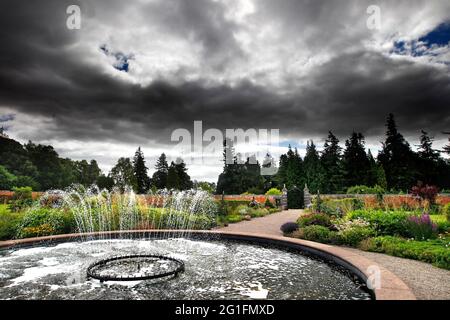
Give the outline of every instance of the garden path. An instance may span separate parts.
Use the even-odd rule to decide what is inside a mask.
[[[430,264],[418,261],[396,257],[378,253],[367,252],[352,248],[344,248],[369,259],[381,265],[392,272],[407,284],[418,299],[423,300],[433,299],[442,300],[450,300],[450,271],[435,267]],[[304,211],[302,210],[288,210],[258,218],[253,219],[250,221],[244,221],[221,228],[220,230],[234,232],[240,232],[266,234],[277,236],[282,236],[280,229],[281,225],[287,222],[295,222]]]
[[[237,232],[258,233],[279,236],[283,235],[280,229],[281,225],[287,222],[295,222],[298,218],[303,212],[303,210],[296,210],[292,209],[272,214],[262,217],[253,219],[249,221],[244,221],[234,224],[230,224],[226,227],[220,228],[220,230],[224,231]]]

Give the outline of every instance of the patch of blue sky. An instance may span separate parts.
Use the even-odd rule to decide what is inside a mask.
[[[409,41],[409,42],[401,40],[394,42],[394,46],[390,53],[401,55],[407,55],[415,57],[427,56],[432,57],[439,57],[445,49],[449,49],[450,35],[450,23],[443,23],[427,34],[415,40]],[[445,63],[449,61],[441,61]]]
[[[112,66],[116,69],[120,71],[128,72],[129,70],[129,60],[133,60],[134,56],[133,54],[125,54],[119,51],[117,52],[111,51],[105,43],[104,45],[100,46],[100,50],[106,55],[109,56],[114,57],[115,60]]]

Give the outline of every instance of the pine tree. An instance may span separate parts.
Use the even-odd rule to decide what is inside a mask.
[[[419,149],[418,153],[419,157],[420,158],[425,160],[436,161],[439,159],[439,152],[432,148],[432,146],[434,139],[433,137],[429,137],[428,133],[423,130],[421,130],[422,136],[421,134],[420,141]]]
[[[305,181],[309,188],[312,193],[316,193],[322,191],[325,180],[325,173],[323,168],[321,164],[319,154],[313,141],[312,140],[307,142],[306,153],[303,163],[304,165]]]
[[[345,184],[347,188],[358,185],[364,185],[369,183],[367,175],[371,168],[369,159],[365,150],[365,143],[364,136],[360,133],[353,132],[349,140],[346,140],[345,145],[346,147],[344,151],[343,160],[343,164]]]
[[[398,190],[409,190],[417,179],[416,160],[416,156],[402,135],[398,132],[396,123],[393,114],[389,114],[387,120],[386,125],[387,129],[386,134],[386,139],[378,156],[378,160],[382,165],[386,175],[388,188]]]
[[[175,165],[175,170],[177,175],[178,189],[183,190],[187,190],[192,188],[193,184],[190,177],[187,173],[187,169],[185,164],[183,160],[180,158],[178,158]]]
[[[418,154],[417,164],[418,174],[418,180],[419,180],[427,184],[433,185],[440,184],[441,177],[445,176],[445,163],[441,157],[439,152],[433,148],[433,144],[434,138],[429,136],[428,133],[423,130],[422,129],[420,139],[420,143],[418,146]]]
[[[172,161],[168,169],[167,180],[167,189],[174,189],[179,190],[180,188],[180,186],[177,171],[175,163]]]
[[[376,184],[385,190],[387,189],[387,184],[386,175],[382,165],[378,164],[377,165],[377,175]]]
[[[449,144],[446,146],[444,146],[443,151],[443,152],[449,154],[450,156],[450,136],[449,139]],[[442,132],[445,134],[450,135],[450,132]]]
[[[323,150],[320,158],[322,166],[324,169],[324,177],[325,181],[322,192],[326,193],[334,193],[341,192],[343,188],[343,176],[341,159],[342,157],[342,149],[339,145],[339,141],[337,137],[330,131],[328,137],[325,141]]]
[[[163,189],[167,187],[167,181],[168,171],[169,167],[167,161],[166,156],[163,152],[158,159],[156,164],[155,167],[156,171],[154,173],[152,177],[152,182],[154,186],[159,189]]]
[[[139,147],[136,152],[133,161],[133,165],[134,173],[136,181],[136,192],[139,194],[145,194],[148,190],[150,186],[150,180],[147,174],[148,169],[145,164],[144,154],[143,153],[140,147]]]

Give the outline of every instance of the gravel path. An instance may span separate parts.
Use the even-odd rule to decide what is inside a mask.
[[[262,233],[265,234],[278,236],[283,235],[280,230],[280,226],[287,222],[295,222],[303,211],[301,210],[287,210],[279,213],[268,215],[264,217],[259,218],[255,218],[249,221],[244,221],[234,224],[230,224],[226,227],[220,229],[220,230],[234,232]]]
[[[352,248],[345,248],[348,250],[356,253],[378,263],[388,269],[406,283],[419,300],[450,300],[450,271],[432,266],[433,265],[419,261],[395,257],[379,253],[368,252]]]
[[[392,272],[407,284],[419,300],[450,300],[450,271],[435,267],[430,264],[418,261],[396,257],[378,253],[367,252],[352,248],[346,248],[346,249],[371,260],[381,265]],[[287,222],[295,222],[303,212],[302,210],[288,210],[282,212],[234,224],[228,226],[220,229],[224,231],[246,232],[253,233],[262,233],[279,236],[281,235],[280,226]]]

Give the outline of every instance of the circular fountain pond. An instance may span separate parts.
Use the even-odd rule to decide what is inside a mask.
[[[98,240],[79,242],[67,242],[50,245],[8,249],[0,251],[0,299],[315,299],[370,299],[371,296],[360,281],[343,268],[303,254],[298,251],[291,251],[274,247],[258,245],[245,242],[174,238],[175,239],[120,240]],[[86,275],[86,270],[97,262],[115,256],[143,255],[162,255],[184,263],[185,271],[169,277],[148,280],[128,281],[109,281],[101,282]],[[144,272],[146,267],[144,263],[140,268]]]

